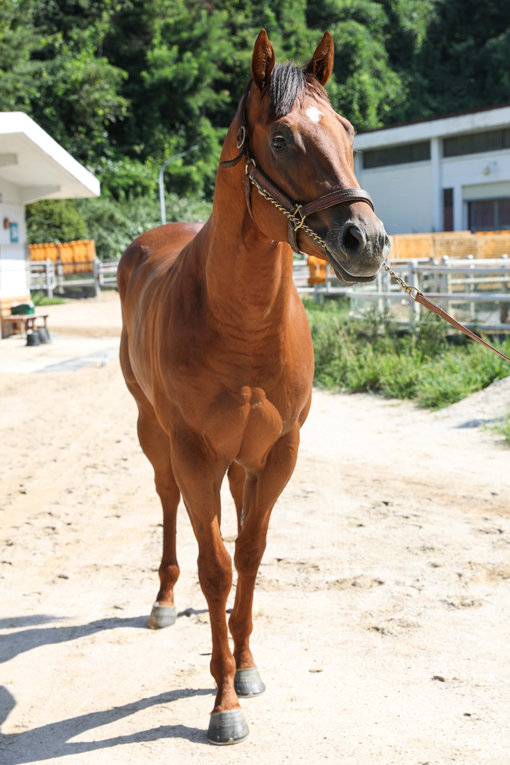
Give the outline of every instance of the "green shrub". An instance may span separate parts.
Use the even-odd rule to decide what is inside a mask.
[[[64,242],[87,238],[87,223],[78,210],[73,200],[42,200],[27,206],[26,211],[27,235],[29,243]]]
[[[108,196],[92,199],[80,200],[78,204],[80,213],[86,221],[89,237],[95,240],[98,257],[102,259],[111,259],[120,257],[131,241],[144,232],[161,224],[158,197],[154,194],[146,197],[139,196],[116,200]],[[205,221],[210,214],[211,206],[207,201],[195,198],[189,199],[181,198],[174,194],[166,195],[166,213],[168,222],[177,220],[188,221]]]
[[[43,306],[64,304],[66,301],[65,299],[57,296],[49,297],[42,291],[36,291],[31,293],[31,298],[35,306]]]
[[[510,365],[496,355],[478,345],[459,337],[455,337],[455,346],[448,334],[448,326],[432,315],[409,330],[404,330],[386,316],[370,310],[361,318],[352,319],[345,303],[330,302],[318,305],[305,301],[311,328],[315,354],[315,383],[326,388],[356,392],[365,391],[378,393],[389,397],[413,399],[423,407],[441,408],[485,387],[495,380],[510,375]],[[510,340],[502,346],[508,355],[510,351]]]
[[[29,243],[63,242],[81,239],[94,239],[98,256],[102,259],[112,259],[120,257],[130,242],[145,231],[161,224],[159,198],[156,189],[156,183],[147,183],[147,187],[153,190],[145,195],[130,196],[119,194],[117,199],[109,193],[101,197],[76,200],[44,200],[27,206],[27,218],[28,239]],[[185,198],[171,192],[165,196],[167,221],[206,221],[210,214],[212,206],[210,202],[200,198]],[[130,179],[130,183],[143,166],[134,163]],[[127,189],[130,184],[126,181]]]

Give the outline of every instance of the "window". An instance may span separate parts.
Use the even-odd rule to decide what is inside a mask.
[[[473,231],[488,231],[495,230],[510,229],[510,198],[503,198],[501,199],[493,199],[475,200],[468,203],[468,212],[469,228]]]
[[[454,231],[453,212],[453,188],[448,188],[443,190],[443,231]]]
[[[510,199],[499,199],[499,205],[498,209],[499,217],[499,227],[502,229],[510,229]]]
[[[502,129],[462,135],[445,138],[443,142],[443,153],[444,157],[451,157],[464,155],[468,154],[500,150],[510,148],[510,128]]]
[[[363,168],[366,169],[430,160],[430,141],[425,141],[417,143],[407,144],[381,149],[372,150],[363,152]]]

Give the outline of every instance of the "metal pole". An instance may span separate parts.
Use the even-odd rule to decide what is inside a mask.
[[[160,209],[161,222],[165,225],[166,221],[165,196],[164,189],[164,172],[168,164],[187,155],[199,147],[195,145],[188,150],[175,155],[163,161],[160,167],[159,174],[159,187]]]

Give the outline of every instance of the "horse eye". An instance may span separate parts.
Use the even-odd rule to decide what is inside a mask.
[[[287,142],[285,138],[281,135],[275,135],[274,137],[273,135],[271,142],[272,146],[275,151],[280,151],[286,147],[287,146]]]

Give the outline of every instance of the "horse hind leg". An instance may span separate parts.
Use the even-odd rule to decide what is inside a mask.
[[[176,519],[180,493],[174,478],[171,462],[170,442],[168,436],[160,427],[151,408],[139,405],[138,434],[141,447],[147,457],[153,465],[156,489],[161,501],[163,512],[163,546],[161,563],[159,569],[160,587],[148,621],[148,627],[152,629],[160,629],[174,624],[177,616],[174,600],[174,587],[180,574],[176,554]]]

